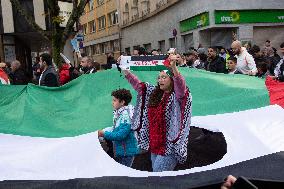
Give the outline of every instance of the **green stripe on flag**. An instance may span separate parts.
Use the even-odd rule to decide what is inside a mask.
[[[0,86],[0,112],[1,116],[0,123],[0,132],[3,133],[32,136],[55,137],[75,136],[86,133],[98,130],[112,125],[112,101],[111,92],[120,86],[131,90],[133,97],[133,105],[136,100],[136,93],[118,71],[114,70],[109,70],[89,75],[84,75],[68,84],[59,88],[49,88],[32,85],[24,86]],[[216,114],[252,109],[269,105],[269,100],[268,93],[263,80],[258,78],[240,75],[231,75],[217,74],[199,70],[184,68],[179,70],[184,76],[193,96],[193,116]],[[148,81],[154,85],[157,81],[158,72],[139,72],[134,73],[143,81]]]
[[[135,71],[160,71],[168,69],[163,65],[158,65],[156,66],[130,66],[130,70]]]

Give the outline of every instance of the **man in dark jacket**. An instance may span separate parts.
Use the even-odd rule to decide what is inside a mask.
[[[105,70],[107,69],[111,69],[113,65],[116,65],[116,59],[115,61],[114,57],[112,53],[108,53],[107,58],[107,64],[106,65],[102,65]]]
[[[282,82],[284,82],[284,41],[280,46],[279,52],[280,51],[282,53],[283,57],[276,66],[275,71],[274,69],[275,76],[273,77],[272,78]]]
[[[9,75],[11,79],[11,83],[14,85],[26,85],[28,83],[28,79],[25,72],[21,67],[21,63],[17,60],[16,60],[11,63],[11,73]]]
[[[52,64],[52,59],[50,55],[46,53],[45,53],[41,55],[40,56],[40,64],[43,69],[43,71],[39,79],[39,85],[42,86],[54,87],[58,87],[59,85],[58,75],[55,69]]]
[[[226,71],[226,64],[224,59],[217,54],[217,49],[214,47],[209,47],[208,50],[208,63],[207,70],[211,72],[221,73],[225,73]]]

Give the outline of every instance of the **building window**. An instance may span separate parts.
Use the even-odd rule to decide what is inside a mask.
[[[98,19],[99,26],[99,30],[104,29],[106,26],[106,17],[104,16],[100,17]]]
[[[95,50],[95,45],[92,45],[91,48],[91,53],[93,56],[96,52],[95,53],[96,48]]]
[[[89,11],[93,10],[94,8],[94,0],[89,0],[89,4],[88,2],[89,6]]]
[[[130,55],[131,54],[130,49],[130,47],[126,47],[128,48],[125,48],[125,51],[126,55]]]
[[[93,33],[96,32],[96,23],[93,21],[92,21],[88,23],[89,33]]]
[[[151,51],[151,43],[147,44],[145,44],[143,45],[146,51],[149,52]]]
[[[129,5],[127,2],[125,5],[125,11],[123,13],[123,24],[127,24],[129,21]]]
[[[137,7],[138,5],[138,0],[133,0],[133,7]]]
[[[159,46],[159,50],[160,49],[162,53],[165,53],[165,49],[166,51],[165,46],[165,40],[160,41],[158,42]]]
[[[107,52],[113,52],[114,50],[114,41],[109,41],[108,48],[107,47]]]
[[[100,46],[100,54],[102,54],[106,52],[106,44],[104,43],[99,44]]]
[[[116,11],[113,12],[108,14],[109,27],[110,26],[118,24],[118,12]]]
[[[99,6],[101,5],[104,4],[104,0],[97,0],[98,7]]]
[[[95,47],[95,54],[100,54],[100,44],[96,44]]]
[[[85,52],[87,56],[91,56],[91,48],[92,47],[88,46],[86,47],[85,48]]]
[[[175,38],[170,38],[169,41],[170,48],[176,48],[176,42]]]
[[[87,24],[83,24],[85,25],[82,25],[83,34],[86,35],[87,33]]]
[[[119,40],[115,40],[113,44],[114,50],[114,52],[119,51],[120,51],[120,44]]]
[[[142,16],[145,16],[150,13],[150,1],[141,1],[143,2],[142,5]]]
[[[125,12],[129,12],[129,4],[127,2],[125,5]]]

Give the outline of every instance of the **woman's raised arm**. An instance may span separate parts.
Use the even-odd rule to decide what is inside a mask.
[[[141,92],[140,88],[141,84],[140,86],[141,81],[137,78],[138,77],[129,71],[131,70],[125,70],[127,69],[123,70],[123,72],[125,76],[125,77],[130,84],[131,84],[134,89],[135,90],[139,93]],[[121,55],[117,60],[117,64],[120,65],[121,57]]]
[[[175,55],[170,55],[169,60],[170,58],[170,66],[172,70],[174,77],[173,75],[174,85],[174,90],[178,99],[180,99],[184,97],[186,90],[186,86],[184,77],[180,74],[176,65],[176,63],[177,59]]]

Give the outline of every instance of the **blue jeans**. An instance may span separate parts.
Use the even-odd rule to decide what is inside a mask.
[[[173,171],[176,165],[177,165],[177,161],[174,155],[163,156],[159,155],[158,155],[151,153],[151,157],[152,165],[153,172],[172,171]]]
[[[119,163],[128,167],[131,167],[132,164],[134,159],[134,156],[118,156],[120,157],[116,157],[115,160]]]

